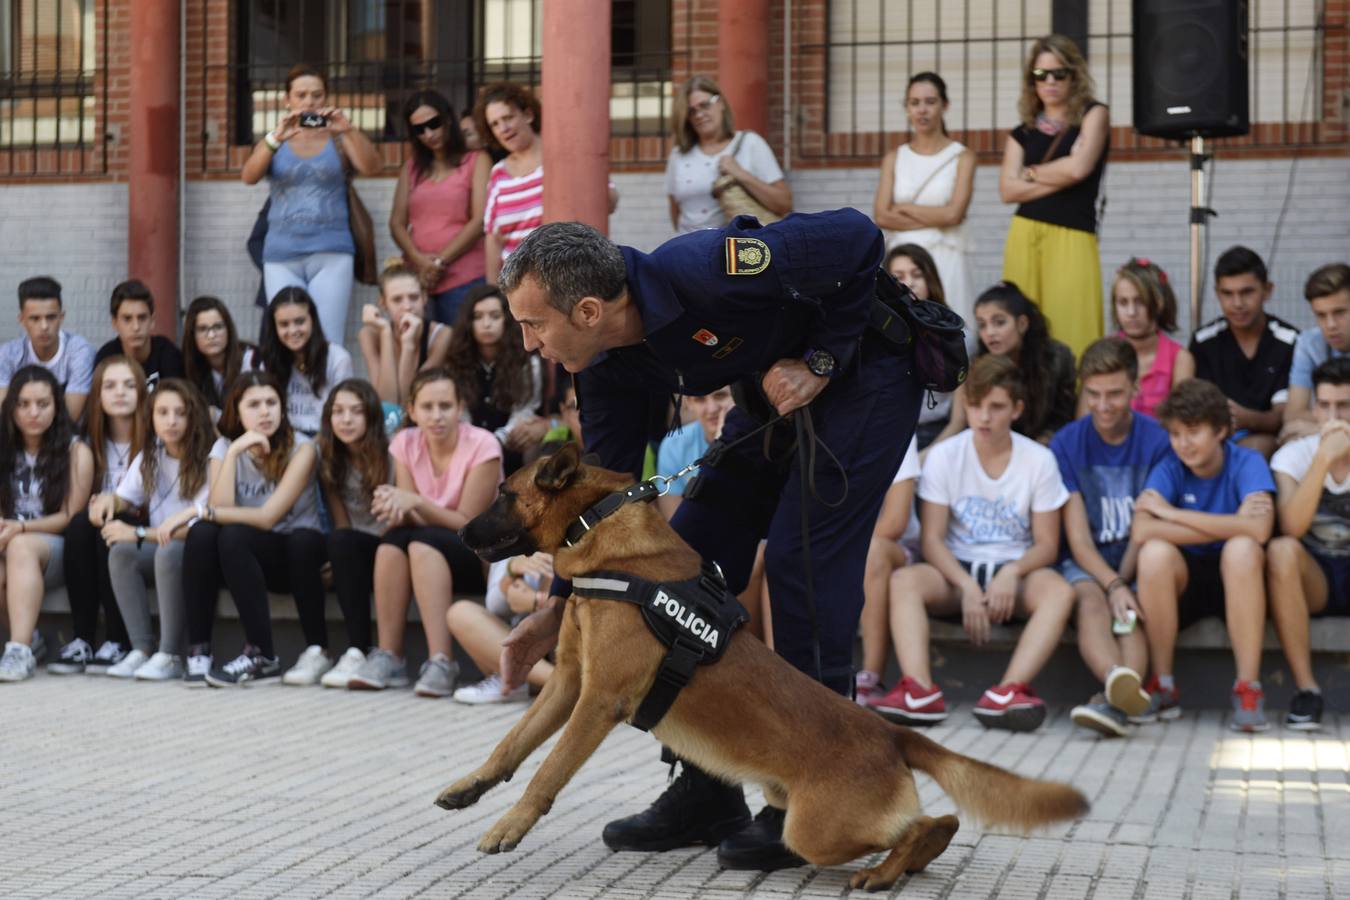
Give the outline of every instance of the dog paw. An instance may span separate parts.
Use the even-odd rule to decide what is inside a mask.
[[[436,805],[443,809],[450,810],[464,809],[475,804],[492,785],[490,782],[474,776],[469,776],[458,781],[446,788],[440,793],[435,801]]]
[[[890,889],[896,880],[883,874],[880,866],[860,870],[853,875],[850,880],[850,889],[861,888],[870,892],[875,892]]]
[[[537,816],[529,816],[513,810],[496,823],[483,837],[478,844],[478,850],[483,853],[494,854],[502,852],[509,852],[515,849],[537,819]]]

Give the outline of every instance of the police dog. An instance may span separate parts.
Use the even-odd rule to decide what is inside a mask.
[[[840,865],[868,854],[891,851],[879,865],[856,872],[850,885],[875,890],[889,888],[903,873],[920,871],[946,848],[958,827],[956,816],[923,816],[911,768],[930,774],[961,810],[991,825],[1027,830],[1084,814],[1088,801],[1071,786],[1025,778],[948,750],[912,730],[888,722],[808,678],[750,635],[737,635],[719,662],[701,667],[651,733],[682,758],[727,781],[760,785],[768,803],[786,811],[783,839],[787,847],[815,865]],[[615,725],[629,721],[650,688],[667,649],[648,629],[636,605],[573,595],[564,611],[554,673],[539,696],[481,767],[443,790],[435,802],[445,809],[464,809],[511,775],[536,748],[565,725],[564,732],[518,801],[482,838],[477,849],[490,854],[514,849]],[[463,529],[465,543],[489,561],[541,549],[553,552],[556,571],[567,579],[600,570],[626,571],[655,582],[696,578],[701,562],[651,503],[630,503],[599,523],[572,547],[563,547],[565,530],[577,517],[608,494],[631,485],[630,477],[583,464],[571,445],[513,474],[492,506]]]

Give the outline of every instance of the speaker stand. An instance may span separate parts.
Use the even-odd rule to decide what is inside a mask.
[[[1205,152],[1204,136],[1193,135],[1190,139],[1191,202],[1190,211],[1190,282],[1191,330],[1193,334],[1201,325],[1201,300],[1204,276],[1202,258],[1204,243],[1204,232],[1207,228],[1209,218],[1218,215],[1213,209],[1205,206],[1204,175],[1204,163],[1212,157]]]

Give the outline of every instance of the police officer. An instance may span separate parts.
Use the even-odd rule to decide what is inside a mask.
[[[787,661],[846,697],[853,688],[853,648],[863,602],[862,581],[870,537],[886,489],[898,468],[917,420],[921,391],[910,361],[866,327],[885,244],[874,223],[854,209],[788,217],[763,228],[751,217],[737,217],[728,228],[681,235],[649,254],[615,245],[589,226],[569,222],[546,225],[534,231],[506,261],[499,281],[528,347],[575,374],[584,442],[606,468],[640,474],[648,440],[666,424],[671,396],[707,394],[727,383],[738,384],[738,405],[728,414],[720,444],[728,445],[777,413],[807,409],[817,440],[792,441],[799,432],[785,419],[768,444],[756,436],[727,451],[715,466],[703,468],[671,523],[697,552],[720,563],[733,594],[746,588],[759,541],[767,538],[765,566],[772,603],[775,648]],[[726,867],[770,870],[803,863],[781,841],[783,812],[768,806],[751,822],[740,788],[728,786],[685,763],[680,776],[649,810],[608,824],[603,839],[612,849],[661,850],[719,841],[719,861]],[[503,677],[513,685],[555,644],[567,585],[555,582],[551,604],[516,627],[503,650]],[[803,510],[809,525],[810,590],[803,563]],[[798,477],[801,453],[811,465],[808,478]]]

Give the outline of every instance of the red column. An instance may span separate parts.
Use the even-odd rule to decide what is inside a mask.
[[[609,0],[550,0],[543,4],[543,59],[541,101],[543,112],[543,160],[545,169],[544,218],[546,222],[576,220],[607,232],[610,115],[611,17]]]
[[[166,336],[177,337],[179,234],[179,127],[180,3],[176,0],[138,0],[130,4],[131,76],[130,80],[128,277],[140,278],[149,286],[156,300],[155,331]]]
[[[751,130],[763,135],[768,133],[768,67],[770,18],[769,0],[725,0],[718,6],[718,82],[733,111],[737,128]]]

